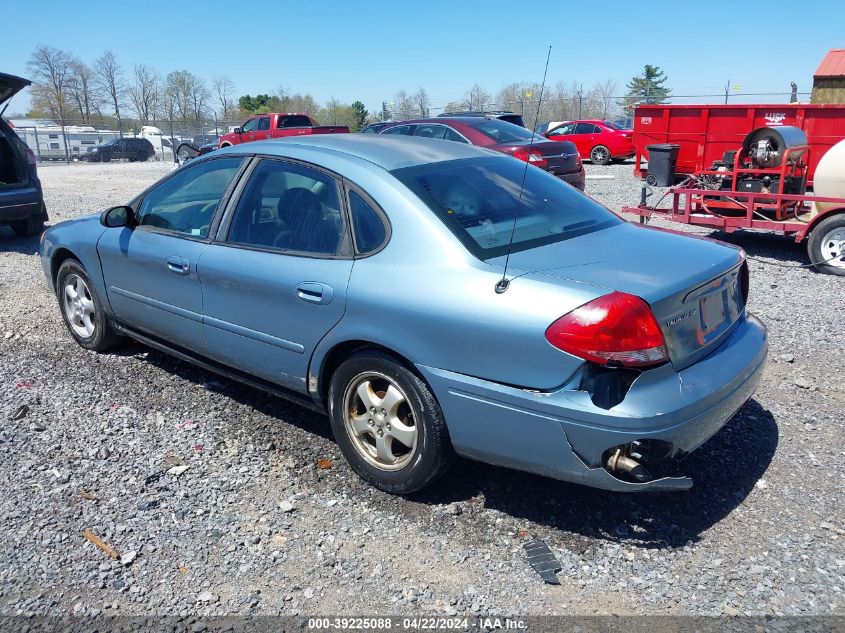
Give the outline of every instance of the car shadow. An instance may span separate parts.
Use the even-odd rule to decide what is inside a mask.
[[[14,252],[26,255],[33,255],[39,253],[39,236],[22,237],[24,238],[17,237],[10,227],[6,226],[0,226],[0,251],[5,252]]]
[[[772,232],[737,231],[732,233],[716,230],[705,236],[743,248],[750,257],[762,257],[793,265],[809,265],[810,261],[805,243],[796,243],[793,237]]]
[[[694,485],[690,491],[666,493],[619,493],[606,491],[459,458],[445,476],[424,490],[409,496],[401,502],[429,506],[483,500],[484,506],[543,528],[558,530],[585,537],[626,542],[649,548],[678,547],[700,539],[701,534],[728,515],[745,499],[765,473],[774,456],[778,442],[778,428],[772,414],[752,398],[716,435],[676,466],[677,473],[693,477]],[[226,378],[135,342],[128,342],[112,353],[128,357],[146,353],[145,361],[169,373],[224,396],[267,416],[333,442],[328,419],[325,415],[279,397]],[[255,440],[263,444],[273,438],[266,425],[242,419],[233,424],[244,431],[268,434]]]
[[[145,361],[162,370],[202,387],[208,391],[220,394],[284,424],[290,424],[308,432],[329,440],[334,441],[331,432],[327,416],[309,408],[264,391],[225,377],[136,342],[129,341],[109,353],[114,355],[128,357],[146,354]],[[238,426],[248,427],[248,421],[239,421]],[[270,440],[269,436],[265,439],[264,443]]]
[[[694,485],[690,491],[665,493],[621,493],[605,491],[503,468],[461,460],[435,485],[412,496],[413,501],[428,504],[443,504],[483,499],[485,507],[495,509],[515,518],[527,520],[541,527],[551,528],[586,537],[629,542],[648,548],[678,547],[700,539],[701,534],[725,517],[745,499],[766,471],[774,456],[778,441],[778,429],[772,414],[752,398],[715,436],[677,465],[678,472],[693,477]]]

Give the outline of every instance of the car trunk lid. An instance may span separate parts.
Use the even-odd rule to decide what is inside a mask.
[[[566,141],[554,141],[538,140],[533,143],[512,143],[496,145],[491,148],[509,154],[518,149],[526,150],[530,147],[532,152],[539,152],[547,162],[546,170],[556,175],[574,172],[581,170],[581,164],[577,150],[573,143]]]
[[[710,240],[626,223],[553,244],[511,254],[508,277],[544,277],[588,284],[641,297],[649,304],[664,334],[671,361],[676,369],[687,367],[709,353],[733,328],[745,309],[740,270],[744,258],[740,250]],[[495,265],[504,265],[504,256],[488,261]]]
[[[23,78],[8,74],[0,73],[0,106],[7,102],[15,94],[31,84],[31,81]]]

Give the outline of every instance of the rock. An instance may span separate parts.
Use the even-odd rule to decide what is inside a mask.
[[[131,550],[124,553],[120,556],[120,561],[122,565],[127,566],[133,562],[137,556],[136,550]]]
[[[794,355],[790,354],[780,354],[779,359],[785,362],[789,363],[793,363],[795,359]]]
[[[29,405],[25,404],[18,407],[15,411],[9,418],[10,421],[18,421],[24,418],[30,411]]]
[[[293,504],[287,500],[283,500],[278,503],[278,506],[281,511],[287,513],[291,512],[295,509]]]
[[[305,599],[310,600],[314,595],[314,590],[311,588],[307,588],[303,591],[303,595]]]
[[[447,513],[454,516],[461,515],[463,511],[461,506],[458,502],[454,502],[447,505],[446,510]]]
[[[189,465],[178,465],[174,466],[167,470],[167,474],[174,476],[178,476],[184,473],[189,467]]]
[[[726,604],[723,608],[724,614],[731,617],[736,617],[741,615],[741,611],[737,609],[730,605]]]
[[[29,426],[29,430],[37,432],[42,432],[47,430],[46,426],[39,422],[32,422]]]
[[[210,603],[219,601],[217,596],[209,591],[205,590],[200,593],[197,597],[198,602]]]
[[[812,381],[810,381],[807,377],[803,376],[796,376],[793,381],[794,385],[800,388],[805,389],[812,389],[814,385]]]

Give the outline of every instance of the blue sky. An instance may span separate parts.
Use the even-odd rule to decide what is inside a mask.
[[[619,89],[648,62],[665,70],[675,95],[721,93],[728,78],[744,92],[788,92],[790,80],[809,92],[813,73],[828,49],[845,46],[845,11],[832,0],[780,1],[705,0],[694,5],[646,0],[598,3],[430,0],[426,3],[332,2],[188,2],[149,0],[131,2],[88,0],[80,2],[19,0],[4,7],[4,29],[0,71],[26,76],[26,61],[36,45],[47,44],[70,51],[88,63],[110,48],[129,74],[134,64],[145,63],[164,73],[183,68],[210,80],[213,74],[226,74],[235,82],[237,94],[271,92],[282,85],[292,92],[309,92],[321,103],[333,97],[345,102],[361,99],[372,111],[401,88],[411,92],[424,86],[435,108],[461,96],[476,82],[493,94],[508,82],[541,80],[547,47],[552,46],[548,84],[576,79],[587,87],[608,78],[618,81]],[[28,99],[18,96],[9,111],[24,110]],[[735,101],[760,99],[733,97]]]

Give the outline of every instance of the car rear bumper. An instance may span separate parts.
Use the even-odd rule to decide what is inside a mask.
[[[418,367],[435,392],[446,419],[453,445],[459,454],[481,461],[528,471],[594,487],[617,491],[676,490],[689,488],[693,482],[687,477],[655,479],[645,483],[632,483],[615,477],[602,466],[603,455],[610,449],[639,440],[658,440],[670,444],[669,457],[681,456],[696,449],[719,430],[753,394],[760,380],[767,352],[766,327],[750,314],[717,350],[694,365],[677,372],[668,364],[642,373],[633,384],[622,402],[609,410],[595,406],[586,392],[573,389],[545,392],[529,391],[425,366]]]
[[[559,178],[565,182],[582,191],[585,189],[585,172],[582,166],[581,171],[562,174],[554,174]]]
[[[45,215],[42,193],[40,187],[32,186],[27,186],[4,190],[0,188],[0,223],[26,219],[38,215]]]

